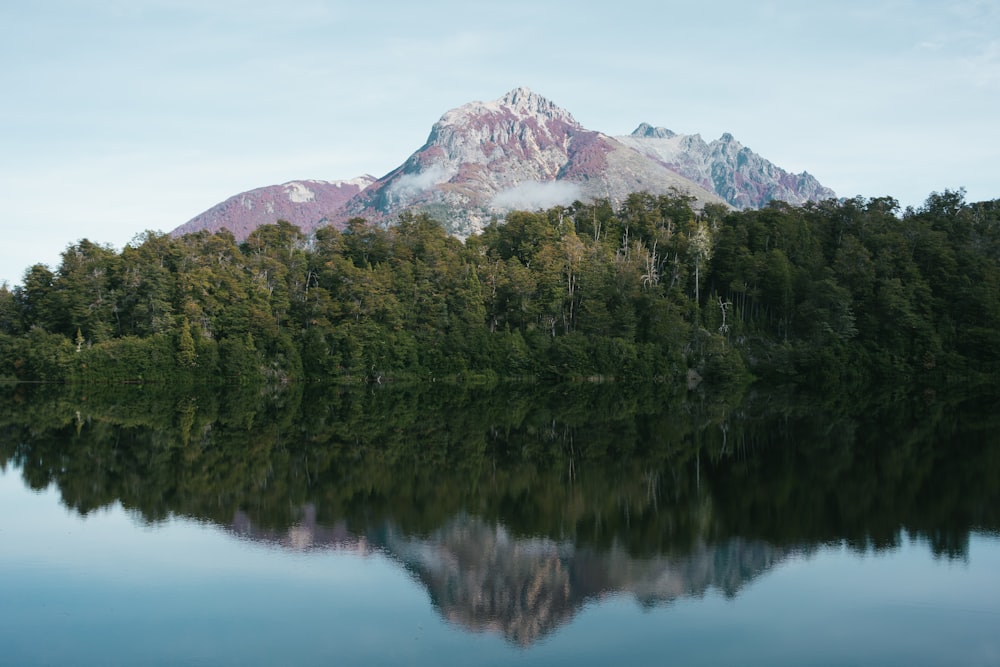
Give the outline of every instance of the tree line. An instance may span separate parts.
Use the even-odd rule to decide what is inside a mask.
[[[309,237],[285,220],[258,228],[240,244],[229,231],[181,236],[146,231],[120,251],[85,239],[68,246],[57,268],[33,265],[17,287],[0,286],[0,378],[76,382],[369,380],[462,378],[475,381],[515,377],[554,379],[601,377],[634,380],[740,382],[753,376],[778,381],[840,386],[882,380],[968,383],[987,380],[1000,370],[1000,200],[967,204],[962,190],[931,194],[921,208],[902,211],[893,198],[831,200],[794,207],[778,201],[761,210],[733,211],[712,204],[697,212],[688,196],[635,193],[617,207],[605,199],[535,212],[515,212],[463,241],[451,236],[430,215],[407,213],[389,228],[353,218],[342,230],[326,226]]]

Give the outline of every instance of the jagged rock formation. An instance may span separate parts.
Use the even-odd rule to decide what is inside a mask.
[[[698,135],[679,135],[667,129],[642,123],[630,136],[616,138],[621,142],[658,161],[663,165],[721,196],[728,204],[741,209],[762,207],[772,200],[784,201],[794,205],[836,197],[832,190],[823,186],[810,173],[792,174],[782,169],[745,147],[730,134],[725,133],[717,140],[707,143]]]
[[[517,88],[496,101],[469,103],[445,113],[432,128],[426,143],[396,169],[376,180],[370,177],[338,182],[304,181],[263,188],[234,196],[175,230],[174,234],[227,227],[241,240],[255,227],[282,218],[309,232],[324,224],[342,225],[351,217],[361,217],[373,222],[390,224],[404,211],[424,211],[444,224],[449,231],[463,238],[479,230],[490,221],[514,209],[535,210],[603,197],[618,205],[632,192],[645,191],[656,195],[674,193],[692,197],[696,209],[711,202],[741,208],[759,207],[776,198],[795,204],[835,196],[807,173],[792,175],[744,147],[729,134],[708,144],[698,135],[681,135],[643,123],[631,136],[614,138],[581,126],[569,112],[526,88]]]

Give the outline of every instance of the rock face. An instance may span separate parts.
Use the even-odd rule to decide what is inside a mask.
[[[729,133],[724,133],[720,139],[707,143],[698,135],[679,135],[667,129],[643,123],[629,136],[617,137],[618,141],[659,162],[666,167],[716,193],[733,206],[740,209],[761,207],[773,200],[780,200],[795,205],[835,197],[835,193],[822,185],[809,173],[792,174],[777,166],[745,147]]]
[[[379,221],[396,216],[404,210],[423,210],[442,221],[450,231],[463,237],[482,228],[491,218],[515,209],[535,210],[603,196],[619,202],[632,192],[643,190],[659,194],[674,190],[694,197],[698,204],[722,203],[721,198],[656,161],[603,134],[583,128],[570,113],[526,88],[517,88],[495,102],[473,102],[448,112],[434,126],[426,143],[403,164],[348,203],[345,214]]]
[[[397,168],[378,180],[368,176],[349,181],[297,181],[238,194],[174,230],[174,234],[227,227],[241,240],[259,225],[285,219],[308,232],[328,223],[341,226],[353,216],[390,225],[403,211],[426,212],[444,224],[451,233],[465,238],[511,210],[538,210],[602,197],[618,205],[632,192],[645,191],[656,195],[674,193],[691,197],[696,208],[712,203],[741,208],[759,207],[776,198],[794,204],[835,196],[807,173],[791,175],[743,146],[728,133],[708,144],[698,135],[682,135],[643,123],[631,136],[614,138],[581,126],[569,112],[526,88],[517,88],[496,101],[469,103],[445,113],[432,128],[426,143]]]
[[[174,230],[171,234],[178,235],[204,230],[214,232],[224,228],[228,229],[240,240],[245,239],[257,227],[283,219],[305,229],[313,229],[328,223],[330,214],[343,208],[344,204],[374,182],[374,177],[366,175],[351,180],[337,181],[303,180],[258,188],[234,196],[211,208]]]

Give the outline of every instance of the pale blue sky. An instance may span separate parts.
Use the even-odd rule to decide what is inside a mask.
[[[494,99],[523,84],[570,111],[585,127],[613,135],[630,133],[641,121],[712,139],[727,131],[753,150],[791,171],[807,170],[842,196],[890,196],[917,207],[930,192],[965,187],[970,201],[1000,198],[1000,4],[994,0],[842,0],[838,2],[704,0],[700,3],[632,0],[593,4],[556,0],[509,0],[500,4],[452,0],[353,2],[334,0],[40,0],[0,4],[0,202],[4,210],[0,256],[0,279],[19,284],[25,268],[38,261],[55,266],[64,247],[83,237],[121,247],[143,229],[169,230],[239,191],[296,179],[347,179],[366,173],[381,177],[424,143],[432,124],[446,111],[469,101]]]

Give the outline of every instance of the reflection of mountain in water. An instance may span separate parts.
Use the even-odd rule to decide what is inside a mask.
[[[995,397],[943,401],[925,393],[903,402],[895,394],[862,402],[800,403],[769,394],[749,395],[739,405],[705,395],[667,403],[659,392],[624,393],[618,385],[586,385],[541,390],[428,386],[341,391],[318,387],[314,396],[297,384],[270,395],[239,386],[230,393],[161,393],[154,387],[93,393],[91,387],[20,387],[0,408],[0,465],[16,466],[31,489],[57,485],[64,504],[83,514],[117,502],[149,523],[180,515],[226,527],[239,536],[290,549],[336,549],[389,554],[426,587],[440,614],[469,629],[494,631],[526,645],[552,632],[591,600],[624,594],[650,606],[715,590],[733,596],[749,581],[800,549],[838,543],[860,552],[897,548],[903,533],[925,539],[935,557],[967,558],[970,531],[1000,527],[1000,416]]]
[[[314,508],[305,508],[302,521],[285,531],[257,530],[246,515],[238,512],[231,529],[240,536],[297,550],[327,548],[365,553],[380,551],[401,562],[427,588],[436,607],[447,620],[478,632],[498,632],[511,641],[527,646],[565,624],[589,601],[609,596],[630,594],[643,605],[665,604],[679,598],[700,597],[714,589],[732,597],[747,584],[788,557],[792,549],[774,547],[763,541],[732,538],[716,544],[698,543],[686,554],[636,559],[618,546],[605,551],[547,538],[518,538],[501,525],[466,515],[457,516],[427,536],[406,535],[390,522],[362,535],[351,532],[343,521],[329,528],[316,524]]]

